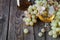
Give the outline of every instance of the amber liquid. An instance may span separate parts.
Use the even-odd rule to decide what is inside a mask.
[[[28,6],[33,4],[29,1],[27,0],[22,0],[18,3],[20,3],[20,6],[18,6],[17,5],[18,9],[23,10],[27,10],[27,8],[30,7]]]

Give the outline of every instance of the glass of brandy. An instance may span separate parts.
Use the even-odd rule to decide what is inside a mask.
[[[43,6],[40,7],[41,8],[41,10],[40,9],[38,15],[37,15],[39,17],[39,19],[44,22],[45,25],[44,25],[44,28],[48,29],[51,26],[49,24],[54,19],[55,15],[54,13],[55,13],[54,4],[53,2],[50,2],[51,0],[49,1],[49,4],[48,1],[45,2],[46,3],[46,5],[44,3]],[[48,31],[48,30],[45,30]],[[47,2],[47,3],[46,3]]]
[[[18,9],[23,10],[28,10],[26,9],[30,6],[28,5],[32,5],[32,0],[17,0],[17,5]]]

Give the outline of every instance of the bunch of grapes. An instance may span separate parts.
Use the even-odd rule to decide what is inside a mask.
[[[23,17],[23,21],[24,21],[26,25],[33,26],[35,22],[36,23],[37,22],[36,17],[37,19],[36,15],[38,12],[37,7],[34,5],[30,5],[27,11],[24,11],[25,15],[24,19]]]
[[[52,36],[54,37],[52,38],[57,38],[60,34],[60,10],[58,10],[58,13],[57,11],[55,19],[51,22],[51,27],[52,25],[51,29],[53,30],[50,30],[49,35]]]

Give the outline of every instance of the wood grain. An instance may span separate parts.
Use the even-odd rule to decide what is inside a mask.
[[[8,36],[8,40],[16,40],[15,29],[15,15],[17,11],[17,9],[16,0],[11,0],[10,7],[10,12],[9,21],[9,25]]]
[[[18,10],[16,14],[16,17],[15,26],[16,24],[15,28],[16,32],[16,36],[17,40],[23,40],[23,25],[22,16],[23,12],[19,10]]]
[[[7,32],[8,24],[8,19],[9,9],[9,5],[10,1],[9,3],[10,0],[0,0],[0,40],[6,40],[7,36]]]
[[[45,40],[45,34],[41,37],[38,36],[38,33],[42,31],[40,30],[44,27],[44,23],[42,22],[38,19],[37,21],[38,21],[36,25],[34,27],[34,36],[35,34],[34,39],[37,40]]]

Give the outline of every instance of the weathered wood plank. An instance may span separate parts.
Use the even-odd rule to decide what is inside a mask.
[[[22,17],[24,13],[22,11],[18,11],[16,15],[16,27],[15,27],[17,30],[16,29],[17,33],[16,31],[17,36],[17,40],[34,40],[33,27],[26,26],[22,19]],[[29,32],[26,36],[23,32],[26,27],[29,31]]]
[[[16,24],[15,28],[16,32],[15,30],[16,34],[16,38],[18,39],[15,40],[23,40],[23,25],[22,16],[23,12],[19,10],[18,10],[16,14],[16,17],[15,26]]]
[[[0,18],[2,18],[2,20],[0,20],[0,40],[6,40],[7,34],[8,21],[9,8],[9,1],[11,0],[0,0]]]
[[[34,40],[33,31],[33,27],[29,27],[30,33],[28,36],[25,36],[23,33],[23,29],[25,28],[24,23],[22,20],[22,18],[23,12],[19,10],[17,10],[16,0],[12,0],[11,2],[10,13],[10,14],[9,27],[9,29],[8,40]],[[27,39],[27,37],[28,37],[28,38]]]
[[[11,0],[10,8],[10,12],[9,21],[9,27],[8,36],[8,40],[16,40],[15,29],[15,15],[17,11],[17,9],[16,0]]]
[[[26,36],[26,35],[23,35],[23,29],[26,28],[26,25],[24,25],[24,22],[22,21],[22,15],[23,15],[23,12],[19,10],[16,12],[16,15],[14,16],[15,17],[15,19],[13,24],[16,25],[14,27],[15,28],[15,34],[13,35],[13,36],[12,35],[13,33],[11,32],[13,29],[11,29],[12,27],[10,23],[9,38],[8,38],[9,40],[23,40],[24,39],[24,40],[34,40],[34,36],[33,36],[33,27],[27,27],[27,28],[29,28],[30,31],[29,35]],[[15,39],[13,38],[14,37],[14,35],[16,35],[16,38]],[[12,36],[12,39],[11,39],[11,36]],[[16,16],[16,17],[15,16]],[[12,20],[12,19],[11,20]],[[11,22],[11,21],[10,21]],[[24,37],[23,37],[24,36]]]
[[[31,26],[26,26],[24,23],[23,30],[26,28],[30,31],[29,32],[28,34],[24,34],[24,40],[34,40],[34,34],[33,27]]]
[[[2,18],[3,12],[3,7],[2,9],[3,4],[3,0],[0,0],[0,18]]]
[[[24,34],[24,40],[34,40],[34,36],[33,31],[34,33],[33,28],[34,27],[25,27],[27,26],[23,27],[26,28],[30,31],[29,32],[26,36],[26,34]]]
[[[26,28],[30,31],[29,32],[26,36],[26,34],[24,34],[24,40],[34,40],[34,34],[33,27],[29,27],[25,26],[24,28]]]
[[[41,28],[45,27],[44,26],[44,22],[43,24],[40,20],[36,20],[38,21],[36,25],[34,27],[34,33],[35,37],[34,35],[35,40],[45,40],[45,34],[41,37],[38,36],[39,31],[40,33]]]
[[[17,34],[18,35],[17,38],[18,36],[17,40],[34,40],[33,27],[27,26],[25,24],[22,19],[23,19],[23,15],[24,15],[23,11],[19,11],[19,9],[16,15],[16,22]],[[29,31],[29,32],[26,36],[23,32],[26,27]]]
[[[47,31],[46,34],[46,40],[50,39],[48,40],[55,40],[50,36],[48,34],[49,31]],[[48,25],[48,27],[49,27],[49,26]],[[50,30],[50,29],[49,28],[49,30]]]

